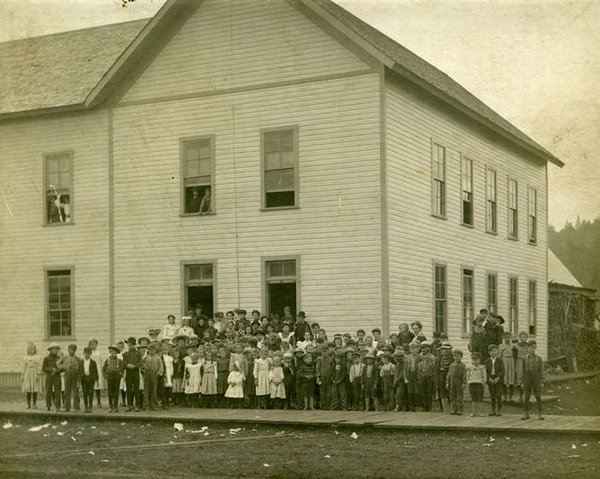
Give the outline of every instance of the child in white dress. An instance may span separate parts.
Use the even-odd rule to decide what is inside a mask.
[[[244,398],[243,385],[245,378],[244,373],[240,369],[239,364],[236,360],[231,366],[231,371],[228,376],[228,388],[224,396],[230,400],[230,407],[237,408],[241,407]]]
[[[199,405],[199,395],[201,388],[201,365],[198,361],[199,356],[196,352],[191,355],[191,362],[185,366],[184,382],[184,386],[186,397],[187,406],[198,407]]]
[[[255,385],[258,408],[263,409],[267,409],[267,402],[270,395],[270,383],[269,379],[270,363],[268,356],[268,350],[263,348],[260,352],[260,357],[254,361],[253,375],[255,379]]]
[[[37,395],[40,390],[40,379],[42,363],[41,358],[37,354],[36,346],[32,343],[28,343],[27,348],[27,354],[24,359],[24,364],[22,376],[22,392],[26,394],[27,404],[27,409],[37,409]]]
[[[272,366],[269,372],[270,392],[270,397],[272,402],[273,408],[280,409],[282,406],[286,397],[284,382],[284,375],[280,356],[274,357]]]

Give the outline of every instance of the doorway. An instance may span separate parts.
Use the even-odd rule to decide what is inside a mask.
[[[289,283],[272,283],[268,284],[268,304],[267,302],[268,309],[267,314],[277,313],[281,318],[283,315],[283,310],[285,306],[290,306],[292,309],[292,314],[296,315],[297,311],[296,310],[296,282],[291,282]]]

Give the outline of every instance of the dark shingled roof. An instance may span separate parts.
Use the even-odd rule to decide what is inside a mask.
[[[81,105],[92,90],[147,23],[148,19],[134,21],[0,43],[0,115],[43,109]]]

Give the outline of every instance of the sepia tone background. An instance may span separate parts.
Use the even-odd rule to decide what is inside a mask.
[[[566,221],[591,220],[600,215],[600,99],[598,83],[600,76],[600,51],[597,47],[597,39],[600,35],[600,1],[501,0],[335,0],[339,4],[419,55],[449,75],[565,162],[565,168],[549,167],[550,224],[561,230]],[[123,5],[122,0],[1,0],[0,5],[0,41],[150,17],[162,6],[165,0],[136,0]]]

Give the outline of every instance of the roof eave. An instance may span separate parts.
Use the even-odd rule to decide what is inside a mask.
[[[0,113],[0,121],[3,121],[13,119],[25,118],[56,114],[72,112],[85,110],[87,108],[83,102],[74,104],[28,110],[24,110],[5,113]]]
[[[565,165],[561,160],[545,151],[537,149],[499,126],[493,122],[469,108],[446,93],[435,87],[425,80],[419,77],[396,62],[390,70],[398,75],[402,78],[418,86],[477,122],[482,124],[496,133],[530,153],[541,160],[552,163],[561,168]]]

